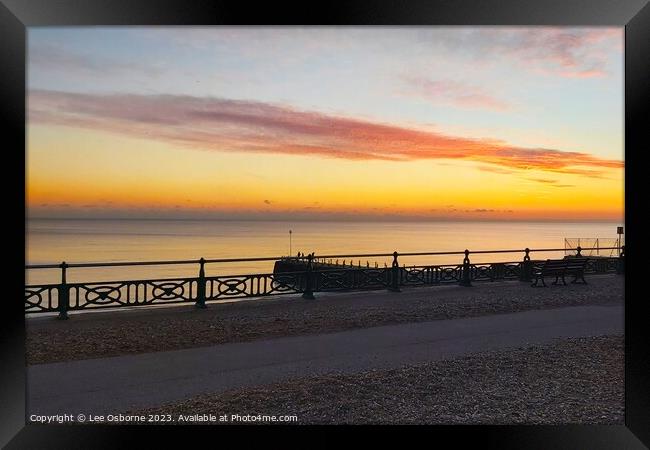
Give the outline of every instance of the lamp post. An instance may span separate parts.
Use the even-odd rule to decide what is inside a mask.
[[[618,244],[617,246],[620,254],[621,246],[621,237],[624,233],[624,228],[623,226],[619,226],[617,228],[618,240]]]
[[[292,231],[290,228],[289,233],[290,248],[289,255],[291,258],[292,254]]]

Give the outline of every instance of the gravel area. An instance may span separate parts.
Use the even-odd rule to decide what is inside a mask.
[[[607,424],[624,424],[624,340],[622,336],[600,336],[591,338],[559,339],[548,345],[479,353],[461,358],[385,371],[368,371],[350,375],[334,374],[255,388],[199,396],[180,402],[142,411],[132,411],[131,414],[170,414],[174,423],[178,423],[178,416],[212,415],[296,415],[298,424]]]
[[[274,337],[321,333],[392,324],[447,319],[570,306],[623,303],[624,279],[617,275],[587,275],[588,285],[549,286],[545,288],[532,288],[529,284],[515,281],[476,283],[470,288],[453,285],[404,289],[400,294],[384,291],[316,294],[316,300],[305,300],[296,295],[210,305],[207,310],[197,310],[191,305],[173,307],[72,314],[70,320],[60,321],[50,317],[27,318],[27,364],[36,364],[188,348]]]

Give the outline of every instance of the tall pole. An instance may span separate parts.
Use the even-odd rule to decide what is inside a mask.
[[[621,251],[622,238],[622,235],[624,231],[622,226],[618,226],[617,229],[618,240],[617,244],[619,255]]]
[[[290,246],[289,256],[291,257],[293,253],[292,252],[292,231],[290,228],[289,232],[289,236]]]

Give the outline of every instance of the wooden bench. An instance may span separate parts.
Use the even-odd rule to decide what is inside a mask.
[[[571,283],[578,283],[578,280],[582,280],[581,283],[586,285],[586,281],[584,278],[584,271],[588,258],[564,258],[566,259],[556,260],[548,259],[541,265],[533,268],[533,275],[535,278],[532,286],[538,286],[538,281],[541,279],[543,286],[547,286],[544,279],[545,276],[555,276],[555,280],[553,284],[557,285],[559,282],[560,277],[563,284],[566,285],[565,275],[572,275],[574,278]]]
[[[579,283],[578,280],[582,280],[580,284],[587,284],[587,283],[584,277],[584,273],[588,258],[569,257],[564,259],[568,261],[566,272],[567,275],[571,275],[575,278],[570,283]]]

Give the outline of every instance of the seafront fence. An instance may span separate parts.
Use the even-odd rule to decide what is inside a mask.
[[[520,250],[492,250],[444,252],[421,252],[329,255],[301,254],[295,256],[255,258],[122,262],[26,265],[26,270],[60,269],[60,283],[25,285],[25,313],[57,313],[60,319],[68,318],[68,312],[108,308],[150,306],[181,303],[192,303],[198,308],[206,308],[207,302],[250,297],[260,297],[287,294],[298,294],[307,299],[313,299],[318,292],[385,289],[395,292],[407,287],[455,284],[470,286],[475,282],[510,280],[531,281],[533,266],[545,260],[531,258],[549,252],[563,252],[567,249],[526,249]],[[135,266],[159,266],[164,265],[198,265],[197,277],[87,282],[67,282],[67,271],[72,268],[122,267]],[[264,273],[210,276],[206,274],[206,265],[257,261],[278,261],[294,269]],[[600,249],[617,250],[618,256],[588,258],[585,273],[624,273],[625,246]],[[405,260],[418,257],[458,255],[462,260],[457,264],[407,265]],[[507,262],[471,263],[471,255],[514,254],[519,258]],[[360,258],[379,258],[391,258],[390,266],[362,265]],[[582,257],[582,249],[578,246],[573,257]],[[360,261],[355,266],[353,260]],[[345,263],[350,257],[350,264]]]

